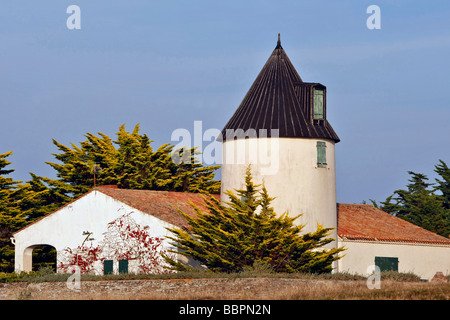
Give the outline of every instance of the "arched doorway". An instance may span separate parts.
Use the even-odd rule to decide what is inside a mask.
[[[45,244],[40,244],[38,245],[34,245],[27,247],[24,251],[24,271],[28,272],[33,271],[37,271],[44,268],[46,269],[50,269],[56,272],[56,268],[57,254],[56,250],[53,246]]]

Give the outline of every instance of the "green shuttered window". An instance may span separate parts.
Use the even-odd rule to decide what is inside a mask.
[[[113,260],[104,260],[104,275],[113,274]]]
[[[113,274],[114,272],[114,260],[104,260],[104,275]],[[123,274],[128,273],[128,260],[120,260],[118,263],[118,271]]]
[[[380,271],[398,271],[398,258],[394,257],[375,257],[375,265],[379,267],[380,269]]]
[[[321,168],[325,168],[327,167],[326,154],[326,143],[321,141],[317,141],[317,167]]]
[[[324,119],[324,90],[316,89],[314,89],[314,119]]]
[[[119,273],[124,274],[128,273],[128,260],[120,260],[119,263]]]

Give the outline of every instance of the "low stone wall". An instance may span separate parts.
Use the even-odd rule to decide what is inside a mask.
[[[79,290],[69,289],[66,282],[20,283],[12,283],[0,284],[0,300],[30,299],[37,300],[108,299],[212,299],[272,299],[274,293],[280,294],[301,288],[307,288],[330,285],[330,281],[290,279],[247,278],[249,279],[181,279],[159,280],[136,280],[102,281],[81,281]]]

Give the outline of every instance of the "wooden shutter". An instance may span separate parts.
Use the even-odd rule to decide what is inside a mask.
[[[128,260],[120,260],[119,263],[119,273],[123,273],[124,274],[128,273]]]
[[[375,265],[379,267],[380,269],[380,271],[398,271],[398,258],[394,257],[375,257]]]
[[[314,119],[323,119],[324,117],[324,91],[319,89],[314,89]]]
[[[113,274],[113,260],[104,260],[104,275]]]
[[[326,157],[326,143],[322,141],[317,141],[317,166],[320,168],[326,168],[327,164]]]

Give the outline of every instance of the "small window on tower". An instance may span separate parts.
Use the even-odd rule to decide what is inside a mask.
[[[324,119],[324,90],[320,89],[314,89],[314,119]]]
[[[317,167],[321,168],[325,168],[327,167],[326,156],[326,143],[322,141],[317,141],[317,146],[316,144],[317,150]]]

